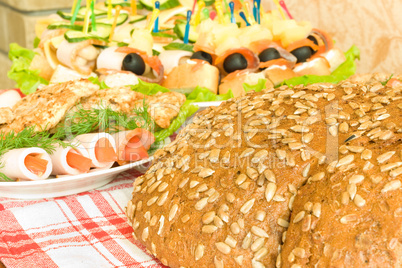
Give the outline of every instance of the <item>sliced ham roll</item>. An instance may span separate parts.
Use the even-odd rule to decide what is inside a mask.
[[[103,133],[95,133],[83,134],[78,136],[73,140],[73,144],[78,143],[81,145],[77,148],[83,148],[87,150],[89,158],[92,160],[92,167],[96,168],[105,169],[111,168],[117,159],[116,148],[116,143],[114,138],[110,134],[102,132]]]
[[[90,169],[92,165],[92,161],[89,157],[89,154],[87,150],[81,146],[77,145],[78,146],[63,148],[62,146],[58,146],[54,152],[50,155],[53,165],[52,175],[76,175],[84,173],[87,173]]]
[[[192,53],[188,51],[178,50],[165,50],[159,54],[159,58],[161,62],[164,67],[165,74],[167,74],[174,68],[178,66],[183,63],[186,63],[188,58],[189,59],[192,55]]]
[[[148,151],[155,140],[155,139],[152,133],[144,129],[138,128],[133,130],[123,131],[113,134],[113,136],[116,142],[118,153],[118,164],[121,165],[131,162],[138,161],[149,157],[147,150]]]
[[[70,43],[64,39],[57,49],[57,58],[59,62],[83,75],[90,75],[95,68],[97,59],[99,54],[99,49],[92,45],[105,45],[105,42],[97,40],[86,40],[81,42],[75,43]]]
[[[33,147],[31,148],[24,148],[11,150],[4,154],[2,158],[4,164],[0,168],[0,172],[4,174],[11,179],[18,180],[29,180],[34,181],[39,180],[43,180],[48,178],[52,171],[52,162],[50,156],[46,152],[46,151],[40,148]]]

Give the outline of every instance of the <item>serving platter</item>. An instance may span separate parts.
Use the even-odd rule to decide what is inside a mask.
[[[23,199],[36,199],[51,198],[71,195],[95,189],[103,186],[107,184],[117,177],[121,173],[130,169],[135,169],[142,171],[147,168],[146,164],[152,161],[154,157],[151,157],[146,159],[120,166],[107,169],[94,169],[88,173],[71,176],[61,176],[57,178],[53,177],[45,180],[37,181],[2,182],[0,182],[0,197]]]
[[[0,182],[0,197],[23,199],[36,199],[51,198],[71,195],[99,188],[107,184],[116,178],[121,173],[130,169],[136,169],[144,173],[148,167],[149,161],[150,163],[153,159],[152,155],[150,158],[124,165],[107,169],[93,169],[88,173],[71,176],[50,177],[49,179],[37,181]],[[210,102],[203,102],[191,103],[199,107],[198,112],[199,112],[211,106],[219,106],[223,101],[212,101]],[[178,131],[187,125],[191,123],[196,113],[187,119]]]

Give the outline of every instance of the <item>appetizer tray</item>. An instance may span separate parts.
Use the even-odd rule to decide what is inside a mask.
[[[146,164],[152,161],[153,157],[150,158],[124,165],[107,169],[97,169],[89,172],[89,173],[72,176],[61,176],[57,178],[50,178],[45,180],[37,181],[5,182],[0,182],[0,197],[24,199],[36,199],[51,198],[71,195],[95,189],[103,186],[107,184],[117,177],[121,173],[130,169],[136,169],[143,172],[146,167]]]

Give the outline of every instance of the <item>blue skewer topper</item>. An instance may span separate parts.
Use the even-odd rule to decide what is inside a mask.
[[[231,14],[231,23],[234,23],[235,25],[236,22],[234,14],[234,3],[232,0],[230,3],[229,1],[229,6]]]
[[[241,18],[245,21],[246,25],[246,26],[250,26],[250,24],[247,19],[245,13],[242,11],[240,11],[239,14]]]
[[[183,40],[185,44],[188,44],[189,40],[190,24],[191,16],[192,14],[191,10],[188,10],[187,13],[187,21],[186,25],[184,38]]]
[[[157,33],[158,31],[159,33],[159,16],[158,16],[155,21],[154,23],[154,27],[153,32]],[[159,9],[160,7],[160,3],[159,1],[155,1],[155,9]]]

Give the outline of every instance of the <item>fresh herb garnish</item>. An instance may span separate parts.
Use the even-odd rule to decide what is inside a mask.
[[[35,126],[30,126],[21,131],[17,133],[11,131],[7,133],[3,132],[0,132],[0,156],[10,150],[15,149],[23,148],[38,147],[44,149],[47,153],[51,154],[55,150],[57,145],[66,147],[70,145],[66,142],[60,140],[58,135],[53,135],[46,131],[35,132]]]
[[[0,174],[0,181],[14,181],[5,175],[6,174],[1,173]]]
[[[380,83],[384,86],[392,79],[392,78],[394,74],[391,74],[389,78],[383,82]]]
[[[106,107],[102,102],[96,108],[84,109],[81,105],[77,105],[74,111],[66,114],[66,117],[64,123],[56,129],[57,136],[66,137],[74,137],[80,135],[97,131],[113,133],[127,129],[130,130],[138,128],[142,128],[152,130],[154,125],[153,120],[148,112],[148,106],[144,99],[142,106],[136,107],[128,114],[121,112],[115,111],[109,106]]]

